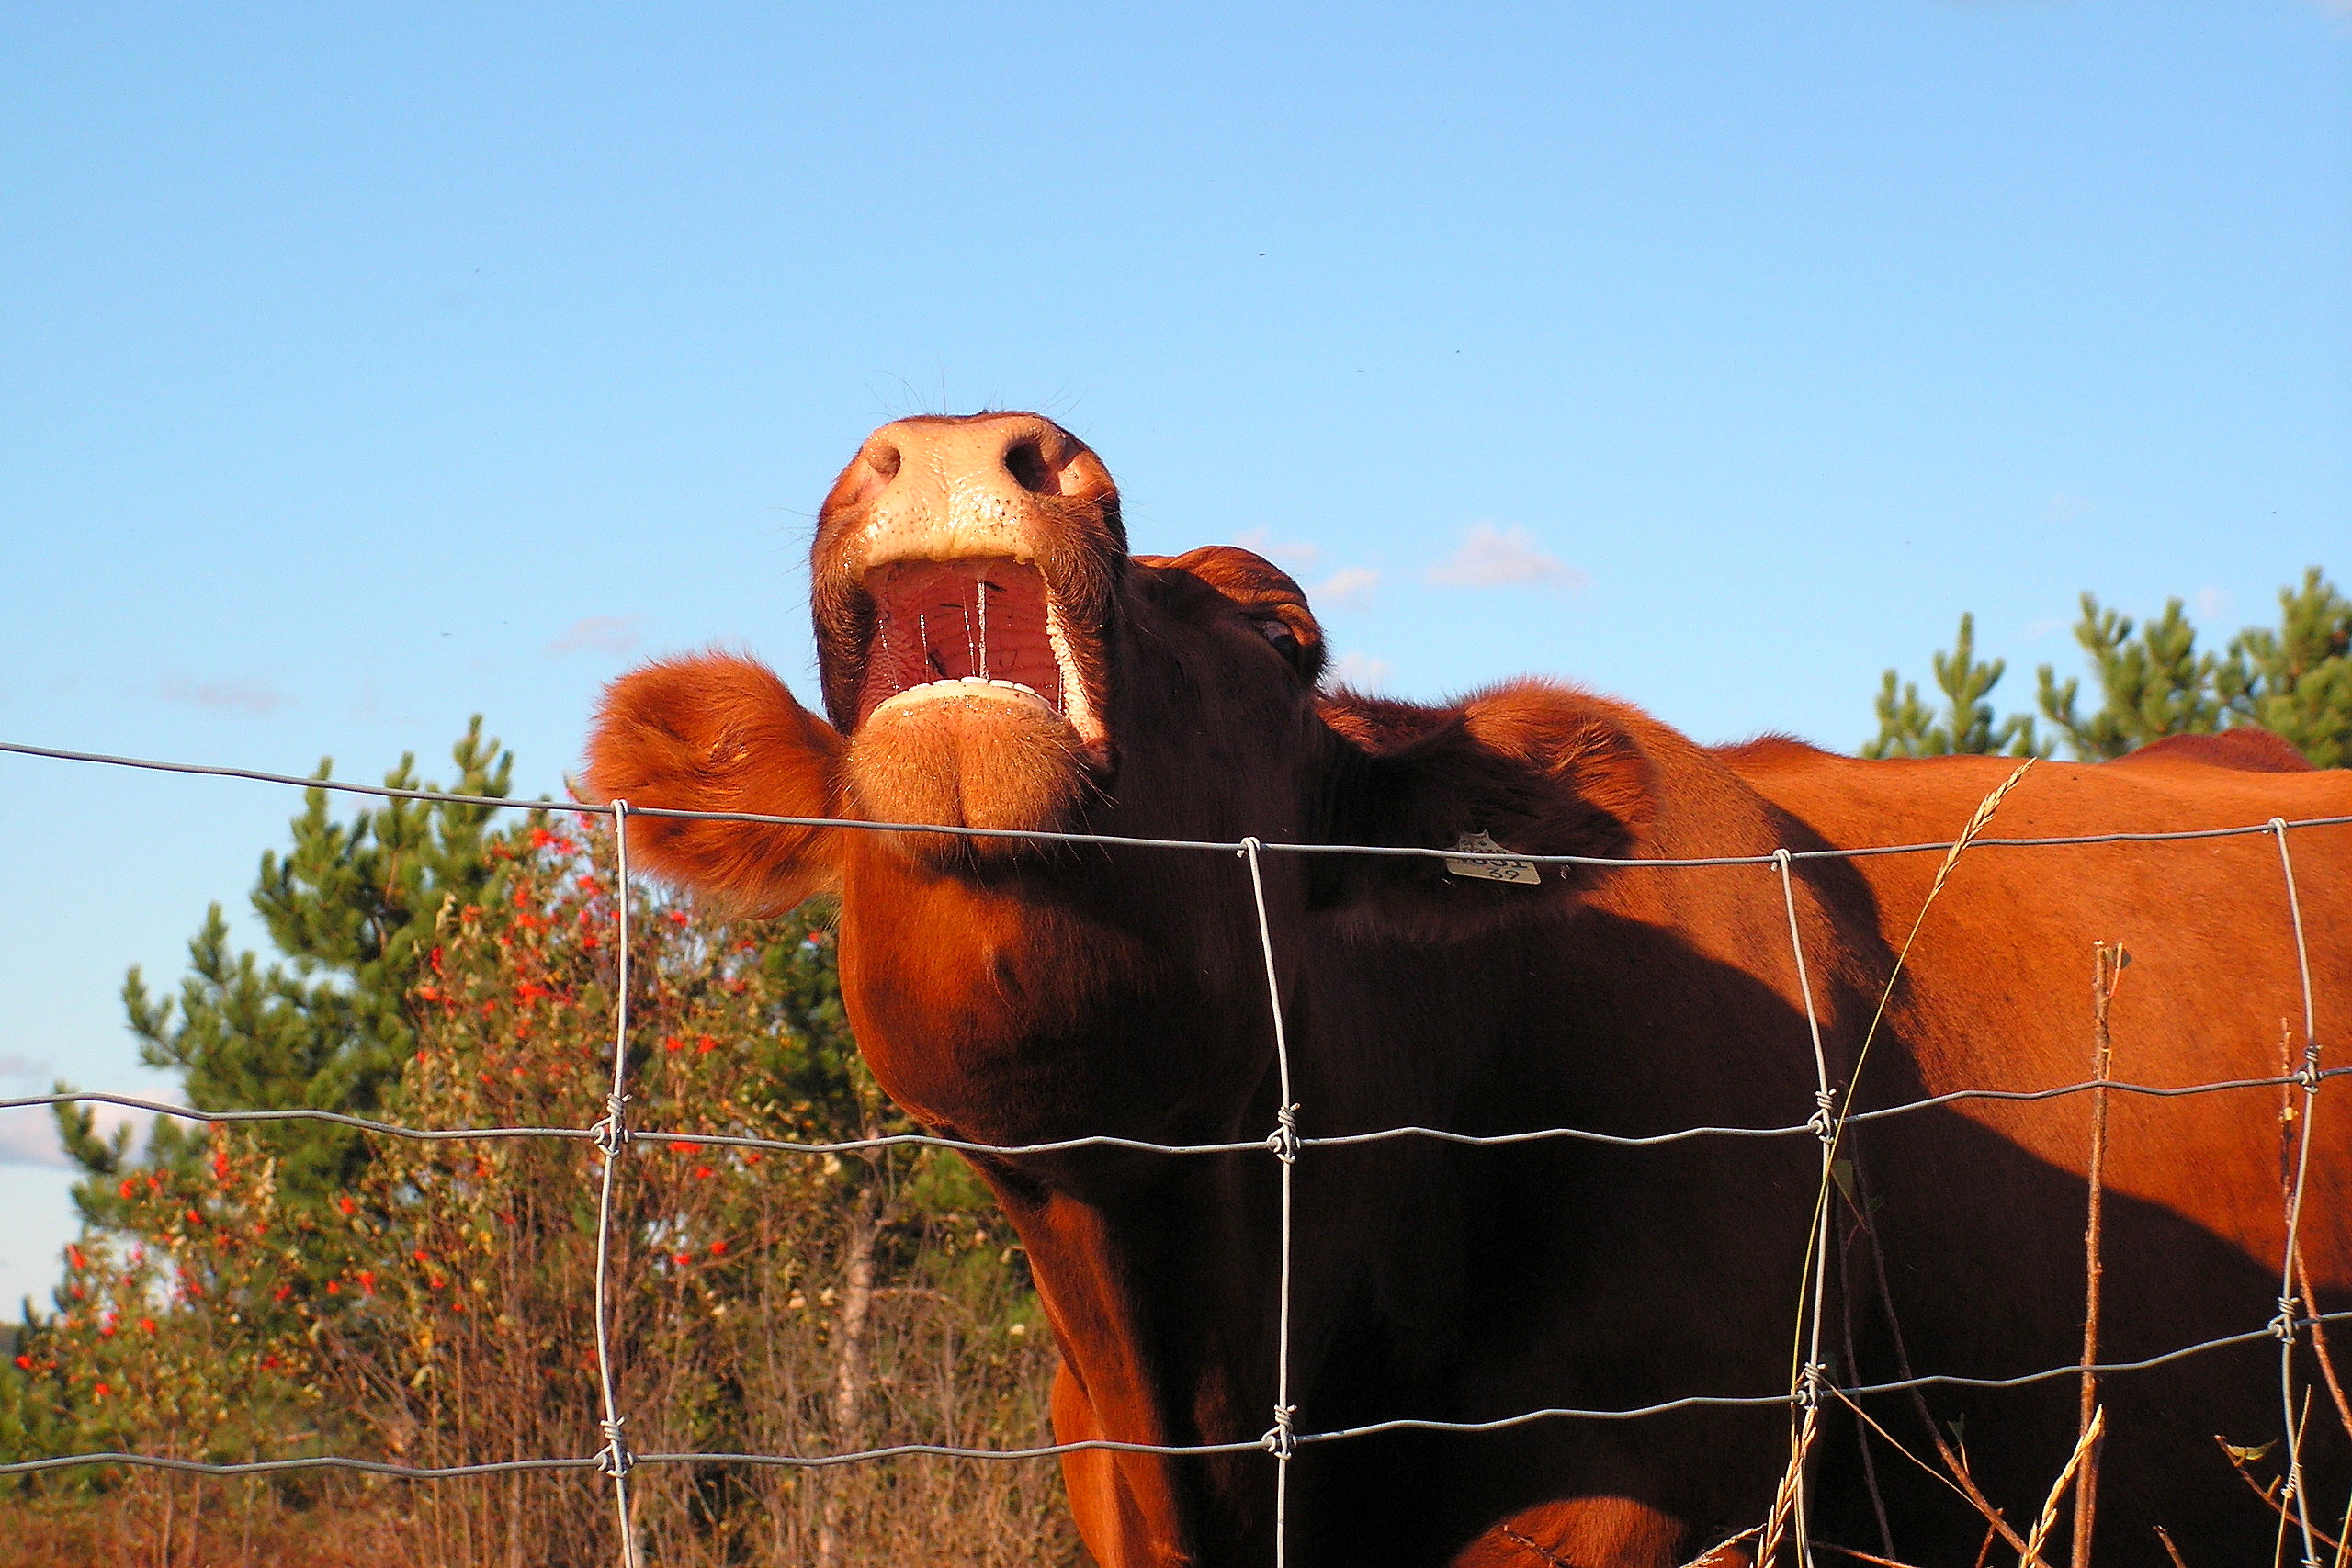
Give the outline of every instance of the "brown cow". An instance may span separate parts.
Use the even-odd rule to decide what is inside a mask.
[[[1111,476],[1084,444],[1035,415],[902,420],[872,436],[826,499],[814,548],[814,607],[828,725],[756,663],[718,654],[651,664],[611,689],[590,747],[594,791],[634,805],[1204,840],[1452,847],[1478,831],[1518,852],[1661,859],[1951,840],[2013,765],[1995,759],[1861,763],[1781,740],[1710,750],[1623,704],[1532,682],[1430,708],[1321,690],[1322,634],[1293,581],[1239,548],[1130,558]],[[1788,1395],[1822,1147],[1803,1133],[1626,1146],[1561,1138],[1480,1147],[1416,1136],[1298,1152],[1290,1388],[1301,1436],[1401,1417],[1478,1423],[1541,1407],[1626,1411],[1692,1395]],[[1777,867],[1545,869],[1533,884],[1453,875],[1441,860],[1268,852],[1262,859],[1301,1133],[1309,1139],[1410,1124],[1482,1135],[1566,1126],[1620,1135],[1802,1124],[1815,1112],[1816,1069]],[[1259,1140],[1277,1125],[1275,1048],[1247,865],[1229,852],[638,818],[632,851],[662,876],[750,914],[839,890],[843,994],[876,1077],[927,1128],[995,1145],[1108,1134],[1167,1144]],[[2089,1076],[2093,941],[2121,941],[2134,956],[2111,1011],[2116,1077],[2166,1087],[2275,1074],[2303,1058],[2303,1004],[2278,840],[2268,834],[2168,843],[1968,851],[1928,913],[1852,1102],[1880,1107],[1965,1088],[2045,1089]],[[2212,1441],[2261,1445],[2283,1431],[2276,1339],[2285,1140],[2314,1129],[2302,1249],[2322,1305],[2352,1305],[2352,1084],[2307,1100],[2301,1089],[2111,1099],[2102,1357],[2125,1361],[2253,1329],[2255,1340],[2106,1379],[2100,1561],[2161,1562],[2158,1524],[2196,1568],[2266,1555],[2278,1522]],[[1064,1360],[1052,1404],[1058,1438],[1180,1446],[1253,1442],[1273,1425],[1280,1165],[1265,1151],[1183,1156],[1099,1148],[976,1159],[1022,1235]],[[1841,1151],[1822,1359],[1849,1386],[1924,1373],[1994,1379],[2069,1365],[2081,1354],[2088,1096],[2034,1102],[1965,1100],[1856,1126]],[[1767,1403],[1608,1420],[1568,1415],[1471,1436],[1414,1428],[1298,1445],[1287,1501],[1292,1563],[1673,1565],[1762,1522],[1790,1454],[1791,1411]],[[1935,1563],[1975,1561],[1987,1527],[1935,1466],[1939,1440],[2022,1533],[2075,1445],[2073,1375],[2007,1392],[1941,1384],[1863,1398],[1880,1438],[1831,1404],[1810,1462],[1814,1537]],[[2160,749],[2117,765],[2040,765],[2004,801],[1992,831],[2008,838],[2230,826],[2352,814],[2352,781],[2239,740]],[[1178,1458],[1094,1449],[1064,1461],[1082,1538],[1106,1566],[1271,1562],[1277,1463],[1261,1450]],[[1832,1082],[1843,1089],[1940,855],[1797,861],[1793,898]],[[2352,1006],[2352,827],[2290,834],[2321,1027]],[[2334,1534],[2352,1478],[2325,1388],[2307,1418],[2308,1485]],[[2306,1328],[2296,1387],[2317,1386]]]

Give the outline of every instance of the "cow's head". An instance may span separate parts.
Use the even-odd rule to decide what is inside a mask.
[[[1320,635],[1295,582],[1246,551],[1204,549],[1176,562],[1129,558],[1115,485],[1095,453],[1057,425],[1031,414],[900,420],[872,435],[832,488],[821,513],[811,572],[824,704],[847,744],[842,781],[856,814],[876,819],[989,828],[1069,829],[1103,817],[1159,817],[1167,836],[1189,836],[1177,823],[1266,816],[1283,792],[1273,781],[1321,664]],[[903,840],[902,852],[940,861],[1029,853],[1017,841],[928,837]],[[1168,803],[1203,795],[1203,777],[1163,791],[1187,766],[1211,771],[1226,810],[1164,816]]]
[[[903,419],[870,436],[825,500],[813,551],[812,594],[827,725],[804,712],[764,669],[725,655],[657,664],[616,682],[592,743],[588,780],[595,794],[637,804],[991,829],[1065,830],[1172,839],[1453,847],[1476,833],[1520,852],[1610,854],[1625,850],[1648,813],[1648,764],[1614,706],[1552,685],[1506,687],[1444,707],[1424,707],[1320,690],[1325,639],[1298,586],[1250,551],[1216,546],[1174,558],[1130,557],[1113,478],[1082,441],[1035,414]],[[1204,976],[1261,999],[1230,869],[1159,851],[1118,864],[1060,843],[643,820],[631,844],[662,874],[752,912],[772,912],[827,886],[844,890],[849,934],[899,943],[864,1008],[868,1051],[892,1006],[909,1032],[934,1027],[975,1042],[993,1072],[1035,1058],[1041,1029],[1076,1046],[1115,1021],[1133,1032],[1140,1002],[1199,1038],[1231,1036],[1205,1011],[1170,1003],[1170,988],[1200,1003]],[[1577,878],[1549,867],[1535,887],[1451,875],[1440,860],[1271,856],[1279,918],[1352,921],[1363,931],[1442,935],[1563,906]],[[970,1058],[922,1076],[945,1083],[984,1064]],[[937,1107],[935,1094],[917,1086],[900,1098]],[[926,1012],[920,999],[958,993]]]

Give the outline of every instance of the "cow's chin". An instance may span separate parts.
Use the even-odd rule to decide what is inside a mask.
[[[999,689],[959,695],[910,691],[876,708],[850,738],[847,758],[848,780],[863,817],[870,820],[992,829],[1065,830],[1087,786],[1086,750],[1076,730],[1047,705],[1033,696]],[[905,852],[943,863],[1019,852],[1023,841],[930,834],[892,835]]]

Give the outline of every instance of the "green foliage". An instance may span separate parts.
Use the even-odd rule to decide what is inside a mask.
[[[2281,623],[2278,632],[2250,627],[2233,641],[2216,680],[2218,693],[2231,712],[2283,736],[2318,767],[2352,766],[2352,603],[2328,584],[2315,566],[2308,570],[2300,587],[2280,590]]]
[[[341,822],[329,816],[327,792],[313,789],[291,826],[293,844],[284,856],[265,852],[252,900],[283,963],[232,950],[220,906],[213,905],[190,946],[190,967],[175,998],[154,998],[136,966],[122,989],[129,1021],[147,1066],[178,1071],[187,1103],[199,1110],[310,1108],[373,1117],[414,1042],[415,1019],[408,987],[424,942],[445,907],[494,900],[520,828],[493,829],[496,807],[387,800]],[[89,1108],[62,1104],[55,1113],[63,1147],[90,1174],[74,1190],[78,1210],[93,1226],[135,1230],[116,1179],[136,1168],[187,1172],[200,1162],[204,1138],[166,1119],[157,1123],[141,1159],[132,1159],[126,1128],[108,1140],[97,1137]],[[364,1171],[373,1146],[357,1130],[297,1122],[269,1131],[280,1203],[315,1218]],[[482,737],[479,716],[453,750],[455,793],[503,797],[510,784],[512,758]],[[422,788],[412,757],[385,777],[392,788]]]
[[[2185,615],[2181,599],[2171,599],[2161,616],[2140,626],[2085,592],[2075,637],[2092,662],[2102,697],[2100,707],[2086,715],[2077,714],[2078,679],[2058,682],[2050,665],[2040,669],[2038,701],[2044,716],[2065,737],[2076,758],[2110,760],[2162,736],[2215,732],[2230,712],[2214,691],[2221,660],[2215,654],[2197,652],[2195,630]]]
[[[2352,766],[2352,604],[2312,566],[2299,587],[2281,589],[2279,628],[2248,627],[2220,651],[2199,649],[2196,631],[2177,598],[2154,620],[2138,624],[2085,592],[2075,634],[2097,679],[2098,706],[2086,708],[2081,679],[2060,681],[2050,665],[2039,670],[2038,707],[2079,760],[2113,759],[2165,736],[2214,732],[2238,725],[2257,725],[2283,737],[2317,767]],[[1963,615],[1954,652],[1935,656],[1935,671],[1951,708],[1942,719],[1888,670],[1877,702],[1880,733],[1860,749],[1864,757],[1921,756],[2007,750],[2012,756],[2048,751],[2029,716],[2014,715],[1996,726],[1988,696],[2006,666],[1974,661],[1972,618]]]
[[[744,1136],[824,1145],[910,1130],[865,1071],[841,1007],[828,908],[818,905],[779,921],[731,924],[636,893],[630,896],[628,1122],[639,1134],[619,1164],[609,1235],[607,1325],[630,1427],[673,1450],[808,1452],[896,1440],[1009,1446],[1035,1438],[1050,1352],[1018,1252],[962,1162],[935,1151],[889,1150],[867,1157],[783,1153],[717,1142]],[[442,1465],[597,1449],[601,1376],[594,1347],[601,1155],[584,1140],[389,1142],[334,1209],[336,1273],[309,1286],[341,1450]],[[414,976],[415,1048],[385,1107],[401,1125],[585,1127],[602,1116],[610,1076],[620,929],[606,854],[541,826],[519,852],[498,902],[445,909]],[[745,1539],[859,1533],[858,1509],[818,1509],[783,1476],[735,1477],[713,1490],[665,1471],[643,1479],[639,1515],[656,1556],[669,1562]],[[505,1497],[428,1499],[437,1528],[475,1540],[518,1539],[547,1560],[603,1561],[614,1555],[607,1513],[536,1490],[519,1510]]]
[[[0,1352],[5,1352],[6,1365],[0,1365],[0,1461],[69,1451],[76,1430],[68,1412],[57,1400],[53,1379],[57,1371],[40,1324],[29,1320],[23,1324],[0,1325]],[[11,1487],[0,1483],[0,1498],[31,1488],[28,1481]]]
[[[142,1160],[81,1117],[65,1124],[89,1176],[77,1190],[85,1220],[53,1315],[18,1329],[0,1378],[0,1460],[112,1448],[222,1461],[343,1454],[437,1466],[597,1450],[598,1151],[584,1138],[311,1138],[301,1123],[158,1133]],[[829,908],[819,902],[781,921],[728,923],[630,890],[628,1123],[638,1133],[616,1167],[604,1307],[621,1402],[639,1447],[799,1454],[908,1441],[1010,1448],[1040,1440],[1053,1348],[1015,1239],[967,1166],[943,1151],[897,1148],[860,1156],[770,1151],[717,1141],[745,1136],[828,1145],[910,1130],[858,1057],[840,996]],[[197,1105],[309,1104],[419,1128],[586,1127],[602,1117],[611,1075],[621,926],[605,829],[585,818],[574,839],[545,810],[503,833],[484,829],[485,808],[403,807],[336,827],[314,793],[287,857],[266,857],[257,897],[285,961],[231,954],[216,910],[175,1009],[149,1003],[134,977],[131,1011],[156,1062],[181,1068]],[[1054,1476],[1024,1467],[898,1472],[859,1466],[819,1475],[648,1469],[632,1483],[648,1551],[665,1563],[752,1560],[1028,1562],[1070,1551]],[[580,1507],[576,1480],[556,1475],[397,1493],[432,1562],[612,1561],[608,1510]],[[87,1469],[15,1486],[36,1499],[149,1486],[156,1478]],[[507,781],[476,730],[458,748],[463,791],[490,794]],[[279,1500],[317,1502],[319,1480],[277,1482]],[[964,1529],[953,1553],[929,1550],[947,1528]]]
[[[67,1251],[68,1272],[57,1293],[61,1313],[27,1339],[32,1350],[21,1363],[57,1427],[88,1449],[123,1449],[157,1444],[171,1456],[220,1463],[283,1453],[318,1437],[313,1414],[322,1398],[312,1310],[298,1285],[302,1257],[317,1237],[316,1223],[279,1204],[275,1164],[254,1134],[215,1126],[195,1139],[208,1151],[190,1172],[153,1169],[122,1178],[115,1190],[119,1227],[86,1231]]]
[[[1902,683],[1899,697],[1897,671],[1886,670],[1876,705],[1881,733],[1861,747],[1861,755],[1871,758],[1910,758],[1963,754],[2047,755],[2038,741],[2032,718],[2018,715],[1998,722],[1989,697],[2007,669],[2003,660],[1980,664],[1974,658],[1973,615],[1962,614],[1953,651],[1933,655],[1934,674],[1947,705],[1942,714],[1920,701],[1917,684]]]

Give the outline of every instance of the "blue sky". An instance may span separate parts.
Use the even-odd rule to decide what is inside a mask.
[[[1035,406],[1092,441],[1122,479],[1138,549],[1254,542],[1309,583],[1348,670],[1403,694],[1442,694],[1521,670],[1561,673],[1631,698],[1706,739],[1778,728],[1850,749],[1885,666],[1919,677],[1966,608],[2024,704],[2034,663],[2076,664],[2066,629],[2084,588],[2137,614],[2180,594],[2215,632],[2269,617],[2277,588],[2316,562],[2343,581],[2352,512],[2352,10],[2338,3],[1673,3],[1512,7],[717,6],[0,6],[0,738],[40,744],[371,778],[412,750],[434,772],[471,712],[515,748],[526,790],[558,789],[599,683],[647,652],[723,641],[756,649],[808,690],[803,553],[815,504],[867,428],[904,412]],[[209,899],[241,915],[256,859],[300,802],[288,792],[0,758],[0,1096],[75,1082],[146,1092],[115,998],[127,964],[169,982]],[[43,1123],[0,1119],[0,1303],[43,1292],[71,1220]]]

